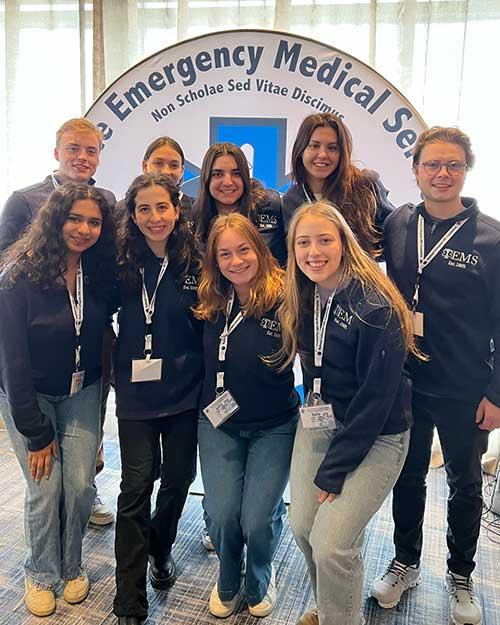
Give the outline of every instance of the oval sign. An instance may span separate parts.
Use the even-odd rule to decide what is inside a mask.
[[[269,187],[283,191],[289,185],[289,157],[298,127],[305,116],[317,112],[333,112],[341,117],[352,133],[354,142],[353,158],[357,165],[378,171],[395,205],[418,200],[418,192],[411,169],[411,151],[418,134],[427,127],[413,106],[386,80],[369,66],[340,50],[313,40],[286,33],[263,30],[236,30],[209,34],[179,43],[158,52],[128,70],[101,95],[85,115],[103,129],[104,145],[97,177],[98,185],[113,190],[118,197],[122,197],[133,178],[140,173],[140,165],[146,146],[158,136],[170,135],[180,143],[186,155],[184,191],[195,196],[201,163],[206,150],[213,142],[230,141],[242,147],[253,170],[253,175]]]

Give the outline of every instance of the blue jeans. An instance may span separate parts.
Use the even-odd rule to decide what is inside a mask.
[[[100,423],[99,417],[100,409],[101,380],[97,380],[74,397],[37,394],[40,410],[52,420],[58,447],[58,460],[52,460],[52,470],[48,480],[44,477],[38,482],[32,479],[28,467],[28,449],[27,440],[16,428],[5,396],[0,393],[0,413],[26,482],[25,505],[25,536],[27,551],[24,568],[26,577],[40,587],[56,588],[61,580],[73,579],[81,574],[81,561],[82,543],[96,491],[93,485],[96,455],[98,447]]]
[[[203,503],[207,528],[220,561],[218,588],[221,601],[230,601],[240,590],[241,565],[246,544],[247,550],[246,579],[246,595],[249,605],[256,605],[264,598],[270,581],[272,560],[276,550],[282,529],[282,517],[286,513],[282,496],[289,477],[291,456],[296,426],[296,418],[274,428],[253,432],[248,431],[230,432],[215,429],[205,417],[200,417],[198,435],[201,469],[205,492]]]
[[[295,539],[305,558],[318,610],[320,625],[358,625],[362,622],[361,617],[363,587],[363,564],[361,554],[365,528],[390,492],[402,469],[409,445],[409,431],[398,434],[379,436],[360,465],[346,477],[341,493],[335,496],[333,502],[327,501],[320,505],[317,500],[319,489],[314,485],[313,480],[330,444],[333,435],[331,431],[313,431],[304,429],[299,422],[292,458],[290,522]]]

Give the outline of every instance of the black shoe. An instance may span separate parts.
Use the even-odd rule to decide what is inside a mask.
[[[153,556],[148,557],[150,561],[149,578],[152,588],[159,590],[166,590],[174,584],[176,577],[176,566],[172,558],[171,553],[164,559],[160,559]]]
[[[142,625],[145,621],[145,619],[139,617],[133,616],[119,616],[117,621],[117,625]]]

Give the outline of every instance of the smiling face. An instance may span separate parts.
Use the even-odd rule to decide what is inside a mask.
[[[78,258],[82,253],[93,246],[98,240],[101,233],[103,219],[100,207],[93,199],[81,199],[74,202],[62,227],[62,238],[66,246],[68,255]]]
[[[219,269],[222,275],[231,282],[242,304],[246,303],[250,292],[251,285],[259,270],[259,263],[256,251],[249,241],[244,236],[234,229],[228,228],[223,231],[218,240],[216,246],[216,258]]]
[[[62,183],[71,181],[78,182],[87,183],[94,174],[99,163],[100,149],[100,142],[99,138],[95,133],[76,131],[67,131],[62,134],[58,145],[54,151],[54,157],[59,163],[58,173]]]
[[[142,166],[143,173],[163,174],[169,177],[175,185],[180,185],[184,171],[181,155],[169,145],[166,144],[153,151],[148,159],[143,161]]]
[[[309,142],[302,155],[302,162],[306,171],[308,184],[314,193],[321,193],[325,179],[335,171],[339,163],[340,156],[337,133],[334,129],[328,126],[319,126],[312,133]]]
[[[466,157],[464,149],[459,144],[439,141],[434,143],[429,143],[424,146],[420,154],[419,162],[414,168],[415,178],[424,198],[426,208],[438,216],[450,216],[463,210],[460,197],[466,179],[466,169],[450,175],[444,166],[439,171],[431,175],[426,172],[422,163],[427,163],[431,161],[437,161],[441,163],[457,162],[466,163]]]
[[[296,227],[294,243],[294,251],[297,264],[301,271],[313,282],[326,289],[332,290],[337,287],[341,276],[341,265],[343,249],[339,231],[335,224],[326,218],[306,213],[300,220]]]
[[[239,203],[244,191],[244,186],[240,170],[236,161],[232,155],[224,155],[216,158],[210,172],[209,191],[216,203],[216,207],[219,214],[225,214],[238,209]]]
[[[165,253],[166,245],[168,238],[173,230],[179,217],[179,208],[173,205],[169,194],[167,190],[161,186],[157,185],[153,185],[139,190],[136,195],[135,200],[135,210],[132,216],[133,221],[144,236],[147,244],[156,256],[163,257]]]

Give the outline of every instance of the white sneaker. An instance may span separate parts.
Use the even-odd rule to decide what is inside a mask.
[[[451,619],[455,625],[480,625],[482,621],[482,610],[479,602],[473,591],[473,582],[471,577],[466,577],[455,574],[448,571],[446,575],[446,586],[449,597],[450,613]]]
[[[377,600],[380,607],[388,609],[396,606],[399,602],[404,592],[410,588],[417,586],[421,582],[420,567],[405,565],[393,559],[387,569],[386,572],[374,581],[371,588],[370,594]]]
[[[201,539],[204,548],[208,551],[213,551],[216,549],[215,548],[211,539],[208,533],[207,527],[203,527]]]
[[[238,593],[229,601],[222,601],[219,596],[218,591],[218,584],[216,583],[213,588],[210,595],[209,604],[209,610],[212,615],[218,618],[226,618],[230,616],[234,611],[236,607],[239,593]]]
[[[89,521],[92,525],[105,526],[114,523],[114,514],[110,507],[103,502],[98,493],[97,492],[93,503],[92,510]]]
[[[273,565],[271,565],[271,576],[267,591],[263,599],[257,604],[253,606],[248,606],[248,610],[251,615],[255,617],[264,617],[270,614],[274,608],[276,601],[276,593],[275,570]]]

